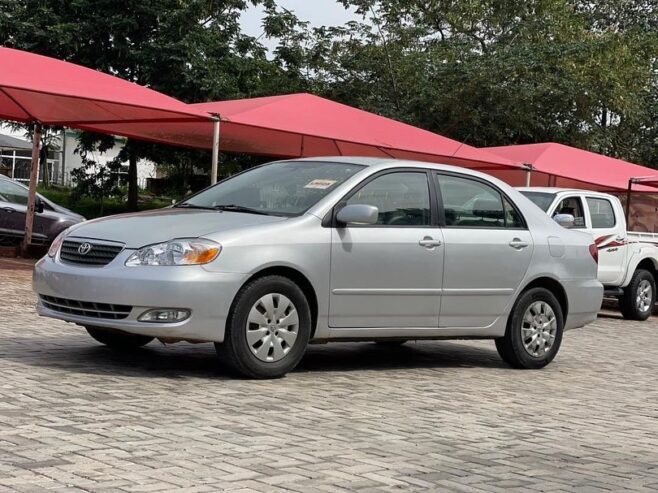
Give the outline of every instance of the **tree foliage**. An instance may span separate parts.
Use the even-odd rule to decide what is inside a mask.
[[[613,0],[602,2],[555,0],[341,0],[345,6],[355,7],[364,20],[336,28],[311,29],[300,23],[296,28],[296,46],[311,45],[292,65],[305,65],[312,76],[314,90],[352,105],[385,114],[477,146],[556,141],[658,167],[657,91],[658,87],[658,4],[653,0]]]
[[[313,27],[271,0],[0,0],[0,43],[80,63],[143,84],[189,102],[235,98],[308,91],[404,121],[477,146],[556,141],[658,167],[658,5],[655,0],[607,0],[603,3],[580,0],[339,0],[344,6],[356,9],[359,19],[342,26]],[[185,174],[196,163],[204,165],[210,161],[203,153],[168,149],[162,146],[130,143],[124,154],[148,157]],[[264,34],[276,41],[276,48],[269,54],[259,40],[245,35],[240,31],[239,16],[252,3],[265,6]]]

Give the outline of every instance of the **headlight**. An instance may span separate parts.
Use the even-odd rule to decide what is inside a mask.
[[[147,246],[140,249],[130,256],[124,265],[129,266],[164,266],[187,265],[197,265],[206,264],[212,261],[218,256],[221,251],[221,245],[213,241],[202,239],[176,239],[168,242]]]
[[[49,257],[54,258],[57,254],[62,244],[63,240],[65,236],[68,231],[68,229],[60,233],[55,239],[50,246],[47,253]]]

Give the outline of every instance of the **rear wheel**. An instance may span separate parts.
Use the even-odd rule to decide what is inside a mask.
[[[527,369],[537,369],[548,365],[555,357],[561,344],[564,326],[561,306],[553,294],[545,288],[533,288],[521,294],[515,305],[509,317],[505,336],[496,340],[496,347],[502,359],[513,367]]]
[[[624,293],[620,298],[620,307],[622,314],[626,319],[642,321],[647,320],[652,314],[656,300],[656,282],[651,272],[643,269],[637,269],[634,274],[629,285],[625,288]]]
[[[153,337],[133,334],[96,327],[87,326],[86,329],[93,339],[113,349],[119,349],[123,350],[132,349],[144,346],[153,340]]]
[[[290,279],[280,276],[267,276],[253,281],[242,288],[237,296],[226,327],[224,342],[215,345],[220,358],[239,374],[251,378],[278,378],[295,368],[303,356],[311,333],[311,314],[309,305],[302,290]]]

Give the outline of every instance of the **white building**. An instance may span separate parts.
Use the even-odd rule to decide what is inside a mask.
[[[12,131],[10,127],[0,125],[0,173],[23,182],[29,181],[31,162],[31,142],[26,139],[23,131]],[[79,132],[67,129],[49,139],[48,166],[50,181],[61,185],[71,185],[71,171],[82,166],[81,156],[74,152],[78,144],[77,137]],[[89,153],[88,158],[102,165],[115,158],[119,152],[125,139],[117,136],[115,147],[104,153],[95,152]],[[147,160],[139,160],[138,165],[138,183],[140,187],[145,188],[147,178],[156,178],[156,169],[155,164]],[[128,163],[125,164],[119,174],[119,178],[124,184],[127,179]],[[43,170],[41,170],[39,180],[43,182]]]

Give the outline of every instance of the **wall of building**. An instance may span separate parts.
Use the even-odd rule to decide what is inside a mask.
[[[73,130],[65,130],[53,139],[53,143],[56,148],[49,154],[50,175],[55,183],[66,185],[71,185],[71,170],[82,167],[82,158],[75,150],[78,144],[77,139],[78,132]],[[17,164],[14,168],[14,178],[23,181],[29,180],[29,151],[16,151],[16,160]],[[118,137],[113,148],[104,153],[95,152],[90,153],[88,157],[102,165],[114,159],[118,154],[125,140]],[[146,179],[156,177],[156,165],[149,160],[139,160],[138,165],[138,182],[140,187],[146,187]],[[11,164],[14,160],[14,152],[6,150],[0,153],[0,159],[7,165],[3,169],[4,174],[11,169]],[[25,139],[25,131],[16,131],[5,125],[0,125],[0,133],[21,139]],[[127,179],[127,162],[119,178],[124,183]]]

